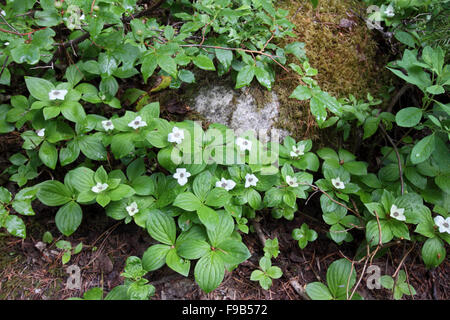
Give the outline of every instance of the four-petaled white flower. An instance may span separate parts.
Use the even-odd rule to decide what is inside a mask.
[[[390,217],[392,217],[400,221],[405,221],[406,219],[405,215],[404,214],[405,209],[403,208],[398,208],[394,203],[391,207],[390,212]]]
[[[395,11],[392,5],[391,4],[385,9],[384,13],[387,17],[391,18],[395,16]]]
[[[41,129],[36,131],[36,134],[40,137],[44,137],[45,133],[45,128],[43,128]]]
[[[100,193],[108,188],[108,184],[99,182],[98,181],[97,185],[94,186],[90,189],[95,193]]]
[[[128,206],[126,208],[127,211],[130,216],[134,216],[135,214],[139,212],[137,203],[135,202],[132,203]]]
[[[236,183],[232,180],[228,180],[224,178],[220,179],[222,180],[216,182],[216,187],[220,187],[223,188],[228,191],[232,190],[236,185]]]
[[[239,146],[241,151],[249,150],[250,151],[252,146],[252,142],[246,139],[239,137],[236,140],[236,145],[238,145]]]
[[[441,216],[436,216],[434,219],[435,224],[439,227],[439,232],[442,233],[446,232],[450,234],[450,217],[449,217],[445,219]]]
[[[65,96],[66,95],[68,91],[64,89],[60,89],[62,90],[51,90],[49,93],[49,100],[64,100]]]
[[[147,123],[144,121],[142,121],[142,117],[141,116],[137,116],[133,121],[128,124],[128,126],[133,128],[134,129],[138,129],[138,128],[147,126]]]
[[[333,185],[336,189],[343,189],[345,188],[345,184],[340,180],[340,177],[338,177],[334,179],[331,179],[331,181]]]
[[[251,174],[247,173],[245,177],[245,188],[247,188],[251,186],[256,186],[256,185],[259,180],[254,174]]]
[[[111,120],[105,120],[101,122],[103,127],[106,131],[113,130],[115,128],[114,125]]]
[[[178,168],[177,167],[175,175],[174,173],[173,176],[181,186],[185,185],[187,183],[188,179],[191,175],[191,173],[187,172],[185,168]]]
[[[298,187],[298,185],[296,177],[286,176],[286,183],[291,187]]]
[[[180,144],[184,138],[184,132],[183,130],[178,128],[179,127],[174,127],[172,130],[172,132],[168,134],[168,141],[171,142],[175,142],[178,144]]]
[[[305,145],[303,145],[303,144],[298,147],[294,145],[292,148],[292,152],[291,150],[290,155],[292,157],[298,157],[305,154],[304,153]]]

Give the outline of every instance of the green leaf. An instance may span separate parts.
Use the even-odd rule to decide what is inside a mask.
[[[289,98],[294,98],[298,100],[306,100],[311,98],[312,97],[310,88],[306,86],[300,85],[296,87],[296,88],[290,96]]]
[[[105,300],[129,300],[128,293],[128,286],[126,285],[120,285],[115,287],[106,295]]]
[[[59,206],[63,205],[72,200],[72,194],[69,190],[65,185],[58,181],[53,180],[49,180],[41,183],[38,188],[37,197],[42,203],[48,206]]]
[[[54,170],[56,166],[58,157],[58,153],[55,146],[52,144],[46,141],[44,141],[40,147],[39,152],[39,157],[44,164],[48,167]]]
[[[25,238],[26,238],[26,229],[25,225],[23,221],[20,217],[13,215],[8,215],[5,222],[4,226],[10,234],[11,234],[18,237]]]
[[[218,250],[217,253],[221,258],[224,263],[231,266],[237,265],[243,262],[248,259],[251,255],[247,247],[240,240],[230,239],[230,238],[223,241],[217,246]]]
[[[197,213],[200,220],[205,226],[207,229],[212,230],[217,229],[215,228],[219,226],[219,217],[218,213],[214,210],[206,206],[202,205],[197,209]]]
[[[374,134],[375,134],[378,128],[381,118],[379,117],[368,117],[365,121],[363,126],[364,132],[363,139],[366,139],[370,137]]]
[[[233,58],[233,54],[231,50],[215,49],[216,56],[220,63],[223,65],[225,70],[227,70],[230,68]]]
[[[394,279],[390,276],[388,275],[384,275],[380,277],[380,283],[384,288],[392,290],[394,286]]]
[[[445,93],[445,90],[443,86],[439,85],[434,85],[429,87],[428,88],[427,86],[426,91],[434,95],[439,95]]]
[[[313,283],[308,283],[306,287],[306,292],[311,299],[314,300],[332,300],[333,298],[327,286],[320,282],[311,282]]]
[[[343,165],[344,168],[353,175],[359,175],[359,176],[363,175],[367,175],[367,166],[368,166],[366,162],[358,161],[351,161],[349,162],[345,162]]]
[[[80,206],[75,202],[71,201],[59,209],[55,217],[55,222],[57,227],[60,232],[66,236],[69,236],[74,233],[81,223],[82,219],[82,210]]]
[[[272,87],[272,84],[271,77],[268,71],[263,68],[264,67],[259,67],[257,66],[254,71],[256,77],[258,81],[261,85],[265,87],[270,91]]]
[[[209,293],[218,287],[224,278],[225,270],[224,264],[221,258],[214,252],[211,252],[201,258],[197,263],[195,267],[194,273],[196,281],[200,287],[205,293]]]
[[[188,70],[183,69],[178,72],[178,78],[182,81],[188,83],[195,83],[195,76],[192,72]]]
[[[86,300],[102,300],[103,298],[103,289],[98,287],[96,287],[89,290],[84,293],[83,298]]]
[[[446,251],[443,243],[441,239],[436,237],[432,238],[426,240],[422,248],[422,257],[427,267],[430,268],[439,266],[444,260],[446,256]]]
[[[39,78],[31,77],[25,77],[25,82],[28,90],[32,96],[38,100],[45,101],[49,101],[49,92],[55,88],[55,87],[52,83],[47,80]]]
[[[197,56],[193,58],[193,62],[195,65],[201,69],[205,70],[214,71],[216,70],[213,62],[208,56],[200,54],[200,55]]]
[[[69,251],[65,251],[62,256],[62,264],[65,264],[69,262],[71,258],[71,252]]]
[[[42,241],[48,244],[51,244],[53,242],[53,238],[52,234],[48,231],[46,231],[43,236]]]
[[[214,207],[222,207],[230,201],[231,197],[231,196],[228,191],[222,188],[215,188],[209,192],[206,198],[205,203],[206,205]]]
[[[83,167],[79,167],[72,170],[66,175],[65,179],[65,183],[70,184],[76,190],[81,193],[81,192],[90,191],[95,184],[94,179],[95,172],[89,168]]]
[[[3,133],[7,133],[13,131],[15,127],[14,128],[14,124],[10,123],[9,123],[6,121],[8,113],[8,112],[10,109],[11,108],[7,105],[0,105],[0,134]]]
[[[149,272],[153,271],[158,269],[164,265],[166,261],[166,255],[171,250],[170,246],[160,244],[156,244],[148,248],[145,252],[142,258],[142,264],[144,269]]]
[[[61,112],[64,117],[68,120],[76,123],[84,121],[86,117],[86,114],[81,104],[75,101],[65,101],[61,106]]]
[[[78,139],[78,144],[81,151],[87,158],[98,161],[101,160],[106,160],[107,158],[107,152],[100,139],[95,136],[89,135],[90,136],[86,135],[87,136],[83,136]]]
[[[397,125],[401,126],[402,127],[413,127],[417,125],[420,121],[422,117],[422,110],[418,108],[412,107],[408,107],[410,108],[404,108],[397,113],[395,118],[396,120]]]
[[[184,258],[192,260],[201,258],[201,257],[205,255],[211,250],[210,246],[206,241],[199,239],[187,239],[178,244],[178,240],[177,243],[177,251],[180,256]]]
[[[179,257],[175,248],[171,248],[168,252],[166,256],[166,265],[175,271],[186,277],[189,275],[190,265],[190,261]]]
[[[143,76],[145,83],[146,83],[148,78],[153,74],[157,66],[157,61],[154,55],[147,55],[143,60],[141,68],[141,72]]]
[[[194,211],[200,208],[202,204],[200,200],[192,193],[190,192],[185,192],[187,193],[182,193],[177,196],[173,204],[175,206],[183,209],[187,211]]]
[[[174,77],[176,77],[177,73],[177,65],[174,59],[169,55],[158,55],[157,58],[157,63],[160,67],[160,68],[168,73]]]
[[[151,210],[148,215],[146,227],[148,232],[154,239],[168,245],[174,245],[176,238],[176,225],[174,219],[165,214],[159,210]]]
[[[12,206],[15,211],[22,215],[35,215],[35,213],[31,205],[31,200],[18,200],[17,198],[13,201]]]
[[[429,158],[433,152],[435,148],[435,137],[434,133],[419,141],[413,148],[411,152],[411,161],[413,164],[417,164],[423,162]]]
[[[205,201],[206,197],[212,186],[212,182],[213,182],[211,173],[209,171],[205,171],[196,176],[194,180],[193,185],[193,191],[194,193],[202,202]]]
[[[73,64],[68,67],[65,74],[68,81],[71,85],[73,87],[81,81],[84,77],[84,75],[80,70],[75,64]]]
[[[12,195],[9,191],[9,190],[4,187],[1,187],[0,185],[0,203],[9,203],[12,199]]]
[[[208,237],[212,246],[216,247],[221,243],[230,237],[234,229],[234,221],[232,217],[229,213],[223,211],[219,211],[220,214],[214,211],[217,216],[217,221],[216,225],[221,227],[217,228],[208,228],[207,231]]]
[[[238,89],[247,86],[251,83],[253,79],[255,74],[255,68],[249,65],[247,65],[241,69],[238,73],[236,81],[236,85],[235,88]]]
[[[377,221],[374,219],[368,222],[366,226],[366,240],[373,246],[378,244],[379,242],[379,229]],[[386,243],[392,240],[393,236],[392,232],[386,220],[380,220],[381,231],[382,239],[382,243]]]
[[[269,268],[268,269],[266,272],[272,279],[279,279],[283,274],[282,270],[279,267],[273,266]]]
[[[406,32],[399,30],[395,32],[395,38],[402,43],[412,48],[416,47],[415,46],[415,42],[414,37],[410,34]]]
[[[340,259],[333,262],[329,267],[327,271],[327,283],[330,291],[334,298],[342,300],[346,298],[347,286],[349,291],[350,291],[353,286],[356,282],[356,272],[349,261],[345,259]]]

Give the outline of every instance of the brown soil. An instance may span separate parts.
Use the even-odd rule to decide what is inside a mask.
[[[142,229],[132,223],[126,225],[106,217],[101,209],[94,206],[85,214],[82,225],[75,235],[67,238],[74,246],[81,242],[85,245],[82,252],[72,257],[69,263],[62,265],[61,254],[47,258],[36,247],[44,232],[48,230],[54,235],[59,235],[54,222],[54,209],[45,208],[37,204],[38,216],[25,218],[29,235],[25,240],[3,235],[0,239],[0,299],[66,299],[70,297],[79,296],[92,287],[103,287],[106,293],[125,280],[120,275],[123,270],[127,256],[133,255],[141,257],[144,252],[152,243],[150,236]],[[266,238],[278,238],[280,245],[280,255],[272,262],[283,270],[283,277],[275,281],[269,291],[262,290],[257,282],[250,281],[250,273],[258,267],[258,261],[263,254],[262,245],[254,232],[242,238],[252,254],[251,258],[232,272],[227,273],[223,282],[218,289],[209,294],[203,293],[193,280],[192,272],[187,279],[166,267],[151,273],[146,276],[156,288],[155,300],[164,299],[214,299],[241,300],[253,299],[262,300],[298,300],[303,298],[292,288],[291,279],[296,281],[302,286],[313,281],[325,281],[327,268],[330,263],[344,256],[353,257],[356,251],[355,242],[339,246],[324,236],[327,226],[316,218],[299,211],[293,221],[279,220],[266,216],[259,222]],[[407,256],[404,265],[409,281],[418,292],[413,299],[450,299],[448,259],[432,272],[426,270],[420,257],[420,248],[416,248]],[[374,260],[374,264],[380,266],[382,274],[393,274],[411,244],[399,243],[391,247],[385,256]],[[301,250],[291,236],[291,231],[305,222],[319,233],[319,239]],[[65,288],[69,275],[66,271],[66,267],[74,264],[80,267],[82,277],[81,290],[72,290]],[[367,299],[392,299],[391,294],[386,289],[374,290],[367,290],[364,278],[357,291]],[[363,265],[356,265],[359,277]],[[46,249],[55,250],[54,245]],[[412,299],[405,295],[403,299]]]

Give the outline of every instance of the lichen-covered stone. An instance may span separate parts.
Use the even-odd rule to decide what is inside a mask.
[[[279,113],[279,100],[275,93],[270,93],[270,98],[262,105],[258,105],[257,100],[252,94],[252,90],[245,88],[239,90],[235,90],[231,87],[224,84],[219,84],[201,88],[196,96],[193,97],[193,101],[191,108],[202,115],[212,123],[220,123],[226,125],[235,131],[237,135],[249,130],[253,131],[260,136],[261,141],[267,141],[267,138],[262,135],[270,135],[272,129],[281,137],[286,135],[287,131],[275,128],[274,123],[278,121]]]

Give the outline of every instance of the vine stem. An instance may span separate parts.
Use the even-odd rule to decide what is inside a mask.
[[[341,203],[338,201],[332,198],[329,194],[318,187],[314,185],[307,183],[298,183],[300,184],[307,185],[311,187],[314,191],[318,191],[326,195],[330,200],[339,205],[358,216],[359,216],[359,213],[345,205],[346,204]]]
[[[257,54],[269,57],[270,59],[276,63],[285,71],[289,73],[290,71],[274,58],[279,56],[269,54],[263,51],[246,49],[240,48],[223,47],[217,46],[198,44],[187,44],[185,45],[180,45],[180,47],[196,47],[203,48],[218,49],[236,51],[242,51],[248,53]]]

